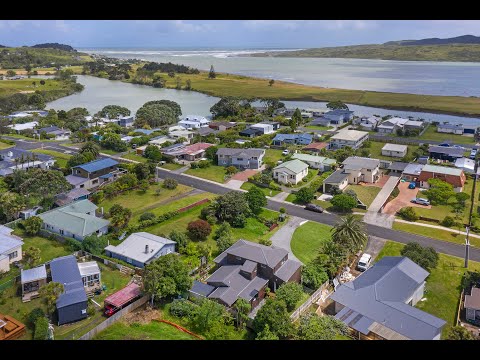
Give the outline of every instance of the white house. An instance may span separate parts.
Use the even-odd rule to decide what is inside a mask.
[[[360,148],[363,143],[368,140],[369,136],[368,132],[362,131],[353,130],[345,129],[341,129],[338,133],[331,137],[329,145],[330,149],[339,149],[348,146],[354,149]]]
[[[318,169],[323,172],[323,171],[327,171],[331,169],[336,163],[336,159],[330,159],[325,157],[314,155],[298,153],[294,153],[292,157],[293,159],[297,159],[304,162],[308,164],[310,168]]]
[[[377,182],[379,178],[379,174],[380,162],[378,159],[374,159],[363,157],[351,156],[346,159],[342,164],[343,171],[349,175],[349,184],[357,184],[360,182],[373,183]]]
[[[355,124],[360,126],[366,130],[371,131],[375,130],[377,126],[381,120],[380,118],[373,116],[367,118],[366,117],[360,118],[355,121]]]
[[[23,242],[21,238],[11,234],[14,230],[0,224],[0,273],[9,271],[11,263],[22,260],[22,248]]]
[[[270,134],[274,132],[274,126],[271,124],[262,123],[258,123],[258,124],[251,125],[250,128],[253,129],[261,131],[264,134]]]
[[[462,124],[457,124],[443,123],[445,124],[441,124],[437,125],[437,132],[446,133],[450,133],[460,135],[462,135],[464,131],[464,128]]]
[[[209,122],[211,121],[202,116],[194,115],[186,115],[182,120],[178,122],[178,125],[183,127],[187,129],[196,129],[202,127],[208,127]]]
[[[185,129],[184,127],[180,126],[174,126],[169,128],[168,132],[168,136],[174,140],[172,141],[175,141],[181,138],[183,138],[187,139],[187,143],[191,143],[190,142],[194,135],[194,132]]]
[[[406,156],[408,149],[408,145],[394,144],[386,143],[382,149],[382,155],[392,157],[397,157],[402,158]]]
[[[308,173],[308,165],[300,160],[295,159],[290,161],[285,162],[279,165],[273,169],[273,178],[277,180],[279,183],[288,184],[296,184],[300,182]]]
[[[6,126],[19,133],[25,130],[33,130],[37,125],[38,127],[38,123],[37,121],[34,121],[30,122],[26,122],[28,123],[10,125]]]

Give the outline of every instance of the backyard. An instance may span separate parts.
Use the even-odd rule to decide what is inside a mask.
[[[210,165],[209,167],[205,168],[188,169],[185,173],[190,175],[209,180],[219,183],[224,183],[226,172],[225,167],[214,165]]]
[[[430,125],[422,135],[418,139],[430,140],[443,142],[447,142],[451,144],[474,144],[475,142],[473,137],[464,136],[462,135],[458,135],[447,133],[441,133],[437,132],[436,126]]]
[[[263,157],[263,161],[264,163],[271,162],[276,164],[279,161],[277,160],[282,160],[284,157],[284,155],[282,155],[282,150],[276,149],[272,149],[268,148],[270,149],[266,149],[264,159]]]
[[[425,292],[424,296],[427,300],[418,302],[416,306],[420,309],[445,320],[447,323],[442,332],[443,336],[450,327],[454,325],[461,289],[461,280],[465,270],[463,267],[463,259],[443,254],[439,254],[439,262],[437,268],[431,270],[429,277],[426,280]],[[400,252],[404,245],[388,240],[376,259],[376,261],[385,256],[400,256]],[[480,271],[480,263],[470,261],[469,266],[469,271]]]
[[[55,160],[57,163],[58,167],[62,168],[66,168],[67,162],[70,159],[71,155],[59,152],[52,150],[37,149],[32,151],[35,153],[39,153],[42,154],[49,155],[55,158]]]
[[[379,159],[391,161],[401,161],[401,158],[395,157],[391,157],[382,155],[382,148],[387,144],[384,142],[369,141],[370,145],[371,146],[366,149],[370,152],[370,157],[374,159]],[[415,145],[408,145],[408,148],[407,155],[413,154],[413,152],[417,150],[419,146]]]
[[[325,241],[330,238],[332,227],[327,225],[309,221],[295,230],[290,244],[292,251],[297,258],[305,264],[310,262],[316,258],[320,249]]]
[[[365,186],[353,184],[351,184],[347,186],[347,187],[344,191],[349,189],[355,191],[358,197],[358,199],[362,201],[365,205],[370,206],[373,201],[378,194],[380,192],[381,188],[376,186]]]

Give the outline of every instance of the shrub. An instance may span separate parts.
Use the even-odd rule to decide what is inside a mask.
[[[299,300],[302,298],[303,290],[301,285],[297,283],[293,282],[283,283],[277,290],[276,293],[276,299],[284,301],[287,306],[287,311],[292,311]]]
[[[397,212],[400,217],[405,220],[410,221],[417,221],[419,218],[418,214],[415,211],[413,207],[406,207],[404,208],[403,208]]]
[[[411,242],[404,246],[404,247],[401,251],[401,255],[410,258],[414,262],[428,271],[437,267],[439,258],[439,256],[435,249],[431,247],[423,247],[417,243]]]
[[[190,164],[190,168],[193,169],[195,169],[199,168],[199,163],[197,162],[191,162]]]
[[[201,160],[200,162],[199,160],[198,167],[204,169],[202,168],[207,168],[211,166],[211,165],[210,161],[206,160]]]
[[[282,214],[286,213],[286,209],[284,207],[280,207],[279,212]]]
[[[305,188],[301,188],[296,194],[296,200],[301,203],[307,203],[311,202],[314,198],[315,196],[315,192],[311,189],[308,187],[303,187]]]
[[[217,221],[217,217],[216,219],[215,215],[210,215],[210,214],[206,217],[206,221],[211,225],[214,225]]]
[[[328,280],[328,275],[323,267],[318,264],[314,262],[311,262],[302,268],[302,281],[305,286],[313,289],[317,289],[324,283]]]
[[[170,314],[182,318],[184,317],[191,318],[195,315],[197,308],[194,304],[189,301],[182,299],[175,299],[171,304],[169,310]]]
[[[332,205],[339,210],[345,212],[345,211],[349,211],[356,207],[357,205],[357,200],[351,196],[350,196],[346,194],[339,194],[332,197],[331,201]]]
[[[269,239],[260,239],[259,243],[266,246],[270,246],[272,245],[272,241]]]
[[[95,308],[91,301],[89,301],[87,308],[87,312],[88,316],[94,316],[96,312]]]
[[[454,218],[450,216],[446,216],[441,222],[441,225],[447,227],[451,227],[455,225],[455,220]]]
[[[45,317],[46,314],[45,313],[41,308],[35,308],[27,315],[27,319],[26,323],[28,327],[34,328],[36,323],[39,318],[44,317]]]
[[[163,183],[163,187],[167,189],[173,190],[174,189],[178,186],[178,184],[177,180],[170,178],[166,178]]]
[[[212,230],[211,226],[207,221],[200,219],[190,222],[187,227],[188,232],[192,240],[205,240],[210,234]]]
[[[154,214],[150,212],[146,212],[144,213],[140,216],[139,221],[144,222],[142,221],[150,220],[154,220],[155,218],[155,214]]]
[[[232,175],[236,173],[238,171],[236,167],[234,166],[228,166],[225,170],[228,175]]]
[[[34,340],[47,340],[48,336],[48,328],[49,324],[47,318],[45,317],[42,317],[38,318],[35,324]]]

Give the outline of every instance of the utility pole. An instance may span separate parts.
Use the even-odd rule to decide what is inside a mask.
[[[469,226],[466,227],[466,232],[465,247],[465,260],[464,267],[467,268],[468,268],[469,254],[469,249],[470,245],[469,238]]]
[[[470,243],[469,242],[469,234],[470,228],[472,225],[472,217],[474,206],[475,200],[475,196],[477,181],[478,175],[477,177],[478,165],[478,159],[476,156],[475,161],[474,171],[473,178],[473,182],[471,198],[471,203],[469,216],[468,225],[466,228],[465,251],[465,268],[468,268],[469,252]]]

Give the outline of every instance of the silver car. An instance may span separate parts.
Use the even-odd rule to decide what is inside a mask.
[[[413,203],[415,203],[421,205],[428,206],[430,205],[430,201],[428,199],[422,198],[415,198],[410,201]]]

